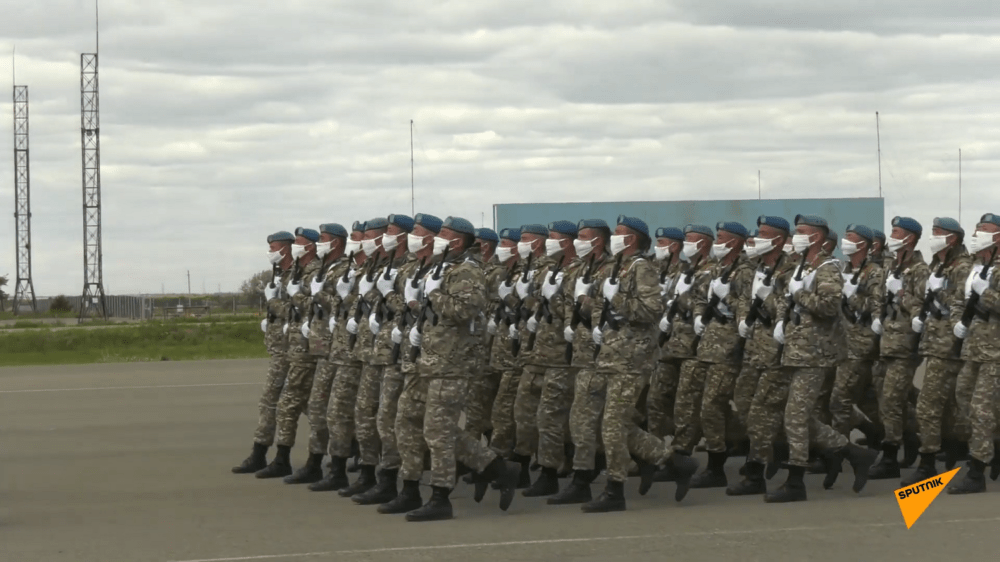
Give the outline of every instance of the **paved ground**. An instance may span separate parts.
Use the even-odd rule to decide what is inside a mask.
[[[893,494],[896,482],[874,482],[857,498],[842,480],[835,490],[823,491],[816,476],[809,479],[810,502],[782,506],[766,505],[758,498],[728,498],[719,490],[694,490],[681,506],[672,501],[673,485],[661,483],[642,499],[629,487],[629,512],[586,516],[573,507],[555,508],[519,497],[506,515],[495,508],[495,493],[478,506],[471,500],[469,487],[461,485],[453,495],[457,518],[449,522],[411,524],[396,516],[383,516],[331,494],[316,494],[299,487],[230,474],[229,469],[249,452],[259,386],[266,362],[253,361],[179,362],[0,369],[0,558],[3,562],[256,560],[291,561],[414,561],[519,560],[627,561],[652,559],[801,561],[998,559],[996,532],[1000,527],[1000,484],[990,483],[990,493],[971,497],[941,496],[910,531],[905,528]],[[300,445],[293,454],[297,464],[306,456]],[[729,464],[730,478],[736,477],[737,461]]]

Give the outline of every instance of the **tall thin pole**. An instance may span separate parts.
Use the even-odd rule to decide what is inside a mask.
[[[99,0],[95,0],[95,53],[99,55]]]
[[[413,121],[411,118],[410,123],[410,138],[411,160],[411,217],[415,212],[415,207],[414,203],[415,199],[414,194],[414,169],[413,146]]]
[[[758,197],[760,201],[762,199],[761,190],[761,179],[760,170],[758,170]]]
[[[958,197],[958,218],[960,224],[961,222],[962,193],[962,159],[961,148],[959,148],[959,174]]]
[[[876,110],[876,119],[878,151],[878,177],[879,197],[882,198],[881,169],[881,162],[880,139],[880,133],[879,114]]]

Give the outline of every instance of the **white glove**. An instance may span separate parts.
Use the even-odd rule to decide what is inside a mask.
[[[564,338],[568,343],[572,343],[575,338],[575,331],[569,326],[564,327]]]
[[[605,299],[609,301],[613,299],[615,295],[619,292],[620,286],[620,282],[616,283],[612,283],[610,277],[604,281],[602,289],[603,295]]]
[[[359,295],[363,296],[366,295],[374,289],[376,281],[373,279],[372,281],[368,281],[367,275],[360,280],[359,285]]]
[[[395,326],[391,333],[391,339],[394,344],[401,344],[403,334],[402,333],[398,326]]]
[[[806,279],[797,280],[793,277],[789,282],[788,289],[789,295],[794,296],[798,292],[804,289],[806,284]]]
[[[523,299],[527,298],[530,294],[530,288],[531,280],[533,276],[533,272],[529,272],[522,275],[516,283],[515,288],[519,297]]]
[[[658,326],[659,330],[664,333],[669,333],[671,328],[671,324],[665,314],[661,319]]]
[[[317,295],[322,292],[324,285],[324,281],[317,277],[313,279],[310,283],[310,291],[312,295]]]
[[[282,331],[283,334],[287,334],[288,330],[288,325],[286,322],[283,326]]]
[[[488,334],[492,335],[496,335],[497,331],[497,325],[495,321],[491,318],[487,325],[487,330]]]
[[[348,333],[355,335],[358,333],[358,329],[359,327],[357,322],[353,317],[348,320],[346,327]]]
[[[955,325],[953,332],[956,338],[964,340],[968,333],[968,328],[960,322]]]
[[[819,271],[815,269],[806,275],[804,279],[805,283],[804,288],[812,288],[814,284],[815,279],[818,272]]]
[[[660,291],[660,295],[664,297],[666,296],[671,287],[671,283],[669,279],[663,283],[659,283]]]
[[[412,302],[419,302],[421,298],[420,282],[416,282],[417,287],[414,287],[413,278],[407,279],[404,290],[404,297],[407,303]]]
[[[773,332],[773,337],[778,343],[783,345],[785,343],[784,324],[783,320],[777,323]]]
[[[678,279],[675,287],[674,292],[675,297],[685,294],[691,289],[694,283],[694,276],[691,277],[691,282],[686,282],[687,276],[682,274]]]
[[[301,292],[301,283],[296,283],[289,281],[286,288],[287,294],[291,297],[295,296]]]
[[[264,293],[266,300],[271,300],[277,298],[278,293],[279,289],[277,284],[272,288],[270,284],[266,284],[264,288]]]
[[[376,321],[376,316],[373,312],[368,318],[370,330],[373,334],[379,333],[380,328],[380,324]]]
[[[336,287],[336,291],[341,299],[346,299],[353,289],[356,275],[356,271],[351,269],[348,275],[348,280],[344,281],[343,277],[338,277]]]
[[[859,284],[850,282],[851,280],[847,280],[843,286],[842,292],[843,296],[849,299],[853,297],[857,292],[859,288]]]
[[[337,323],[336,317],[335,316],[331,316],[328,323],[328,328],[331,333],[334,331]]]
[[[700,315],[695,317],[694,322],[694,330],[696,335],[700,336],[704,334],[706,327],[702,320],[702,316]]]
[[[882,323],[879,318],[875,318],[872,322],[871,328],[874,333],[878,335],[882,335],[884,331]]]
[[[894,295],[901,291],[903,287],[903,283],[901,278],[896,277],[893,275],[889,275],[886,280],[886,289],[889,294]]]
[[[746,339],[750,337],[752,332],[752,327],[747,324],[745,320],[743,320],[739,323],[738,330],[739,334],[742,338]]]
[[[519,336],[516,324],[511,324],[509,328],[509,337],[512,339],[519,339]]]
[[[309,324],[303,321],[300,331],[303,337],[308,339],[310,334],[310,331]]]
[[[990,275],[988,274],[988,279],[982,279],[980,275],[974,276],[972,280],[971,287],[972,292],[976,294],[981,296],[989,286],[989,279]]]
[[[261,321],[261,326],[262,332],[266,333],[267,331],[267,325],[268,323],[266,318]]]
[[[589,296],[593,283],[585,283],[583,277],[581,277],[576,280],[574,294],[574,300],[578,299],[583,296]]]
[[[913,331],[918,334],[923,333],[924,329],[924,322],[918,317],[914,317],[911,322],[911,326]]]
[[[537,332],[538,322],[535,318],[535,316],[531,316],[526,322],[526,326],[529,332]]]
[[[443,280],[444,276],[442,275],[435,280],[432,274],[425,279],[424,288],[425,295],[429,295],[435,291],[440,289],[443,284]]]
[[[554,283],[551,274],[546,280],[541,289],[542,295],[546,300],[551,300],[560,289],[564,275],[561,271],[555,276]]]
[[[420,347],[422,342],[422,334],[415,328],[411,328],[409,336],[409,340],[412,346],[416,347]]]
[[[710,292],[716,295],[720,300],[725,298],[729,295],[730,291],[730,283],[723,283],[721,279],[713,279],[710,284]]]
[[[389,279],[386,279],[384,275],[380,275],[376,283],[377,288],[382,295],[386,296],[395,291],[395,280],[399,269],[390,269]]]
[[[603,335],[600,328],[594,327],[592,334],[592,339],[596,345],[601,345],[603,341]]]
[[[939,292],[944,288],[945,278],[944,276],[932,275],[928,278],[926,285],[926,289],[925,294],[934,292],[935,293]]]

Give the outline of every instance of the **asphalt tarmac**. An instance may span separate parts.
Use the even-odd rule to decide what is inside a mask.
[[[656,484],[646,497],[637,496],[634,481],[627,486],[628,512],[584,515],[576,506],[550,507],[541,499],[517,498],[507,514],[497,509],[497,492],[490,492],[482,504],[473,503],[470,487],[461,483],[452,495],[456,518],[446,522],[408,523],[400,516],[385,516],[335,495],[229,473],[249,452],[266,360],[0,368],[0,562],[222,561],[522,561],[749,560],[818,562],[864,560],[987,560],[1000,558],[1000,484],[989,481],[987,494],[961,497],[942,493],[910,531],[905,527],[894,493],[897,481],[871,482],[859,496],[851,492],[849,467],[833,490],[822,490],[820,476],[807,476],[809,502],[769,506],[758,497],[728,498],[722,490],[693,490],[680,505],[673,500],[674,484]],[[293,460],[297,466],[306,457],[307,423],[302,417]],[[739,461],[732,458],[727,466],[730,479],[738,478]],[[778,486],[785,476],[781,472],[769,485]]]

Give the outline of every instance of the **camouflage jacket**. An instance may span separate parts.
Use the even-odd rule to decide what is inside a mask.
[[[678,359],[688,359],[695,358],[697,352],[694,348],[695,336],[693,325],[697,295],[706,295],[712,276],[713,262],[707,259],[701,261],[695,269],[690,290],[683,295],[677,296],[676,289],[680,277],[685,274],[683,270],[677,272],[672,279],[673,292],[669,295],[668,304],[664,310],[670,310],[672,306],[676,306],[676,315],[670,319],[671,327],[669,338],[663,347],[661,358]]]
[[[610,312],[614,321],[601,326],[600,322],[605,300],[602,295],[591,314],[592,325],[602,329],[603,341],[597,363],[597,370],[619,373],[641,374],[651,371],[654,363],[656,340],[653,336],[652,328],[664,314],[664,304],[660,296],[659,277],[655,265],[637,254],[623,259],[619,279],[619,289],[610,302]],[[595,291],[603,291],[602,286],[594,286]]]
[[[394,259],[390,267],[397,272],[393,286],[394,290],[383,298],[380,292],[376,289],[377,297],[372,309],[372,314],[378,314],[381,318],[378,334],[374,338],[372,346],[365,351],[363,361],[371,365],[384,366],[392,363],[392,351],[394,347],[391,337],[392,332],[399,320],[399,315],[406,313],[409,309],[405,300],[405,285],[414,274],[419,266],[419,261],[411,254],[405,254],[404,257]],[[380,275],[384,275],[386,267],[380,269]],[[363,320],[367,324],[368,318]]]
[[[993,266],[994,271],[990,278],[988,289],[981,295],[976,306],[977,313],[974,317],[962,349],[962,358],[975,363],[1000,363],[1000,274],[996,274],[996,268],[1000,263],[999,259],[994,261]],[[982,266],[977,265],[969,274],[979,274]],[[971,278],[963,284],[971,289]],[[953,317],[955,324],[961,319]]]
[[[290,311],[291,302],[285,291],[285,287],[291,278],[292,273],[290,269],[282,272],[276,284],[279,288],[277,297],[268,300],[266,304],[267,320],[267,330],[265,334],[265,343],[268,351],[271,355],[284,354],[288,349],[288,338],[284,327]]]
[[[592,319],[595,308],[603,306],[603,299],[601,295],[601,288],[605,279],[610,276],[615,262],[609,259],[606,253],[596,257],[591,282],[590,294],[581,296],[572,307],[566,307],[564,325],[576,325],[572,347],[571,365],[580,368],[590,368],[594,366],[594,353],[596,346],[593,340],[592,333],[593,328]],[[586,267],[574,271],[571,279],[568,275],[564,280],[565,288],[575,291],[577,280],[585,274]],[[578,317],[574,318],[574,311],[578,301],[579,305]],[[597,308],[598,315],[602,309]]]
[[[896,295],[891,306],[886,306],[889,296],[884,300],[880,314],[884,315],[883,326],[884,332],[881,338],[880,355],[886,357],[908,358],[915,356],[919,337],[912,329],[912,319],[919,314],[923,304],[924,290],[931,271],[918,250],[908,256],[901,273],[903,288],[900,294]],[[895,271],[886,269],[886,280]]]
[[[555,262],[539,270],[532,282],[532,296],[535,305],[531,309],[531,316],[539,318],[533,350],[527,351],[526,345],[530,338],[530,333],[527,328],[527,321],[523,324],[520,334],[522,344],[521,353],[524,364],[555,367],[566,366],[565,353],[567,343],[564,336],[565,319],[567,315],[572,313],[574,287],[567,281],[571,278],[574,285],[578,272],[582,272],[586,262],[574,257],[560,272],[563,276],[559,289],[547,304],[550,317],[544,314],[546,304],[542,294],[543,285],[548,283],[556,267]],[[547,321],[551,316],[551,322]]]
[[[957,338],[953,335],[954,325],[963,315],[965,306],[964,287],[972,268],[972,259],[963,245],[946,260],[941,274],[945,279],[944,286],[936,296],[924,323],[924,331],[920,338],[918,354],[923,357],[958,360],[960,358],[955,354]],[[929,269],[935,272],[942,266],[935,257]]]
[[[785,343],[781,363],[784,367],[836,367],[846,356],[846,338],[841,306],[843,279],[836,262],[820,255],[804,267],[801,275],[807,285],[792,298],[793,308],[790,321],[784,327]],[[789,302],[787,298],[779,303],[779,316],[783,319]]]
[[[745,257],[741,256],[736,259],[734,268],[729,279],[730,293],[715,306],[714,319],[708,322],[697,349],[697,357],[699,361],[714,364],[739,364],[742,360],[739,348],[740,338],[738,330],[739,322],[746,317],[752,300],[751,291],[755,273]],[[712,297],[710,287],[707,287],[705,293],[694,295],[694,314],[705,320]],[[711,269],[711,279],[720,279],[727,268],[716,262]]]
[[[673,263],[671,257],[662,262],[654,261],[658,268],[659,279],[661,280],[661,298],[664,302],[664,309],[669,311],[669,301],[673,295],[673,288],[678,276],[686,268],[686,262],[679,260]],[[670,359],[666,354],[665,350],[666,346],[662,347],[658,346],[655,352],[659,360],[666,361]],[[653,328],[653,335],[658,343],[660,339],[661,335],[657,321]]]
[[[425,321],[423,325],[421,352],[417,364],[419,375],[425,377],[443,377],[468,376],[469,354],[475,339],[470,326],[486,307],[485,277],[482,270],[476,263],[461,256],[454,261],[449,261],[449,266],[442,273],[443,281],[440,289],[427,295],[430,306],[437,318],[437,322]]]
[[[309,341],[301,332],[302,324],[308,320],[312,304],[311,283],[319,272],[321,265],[321,260],[313,258],[308,264],[304,266],[299,280],[300,288],[299,292],[291,298],[291,306],[288,325],[289,358],[293,361],[297,359],[311,359],[309,352]]]
[[[353,286],[348,296],[340,301],[336,324],[331,335],[331,345],[328,360],[336,365],[355,365],[359,361],[356,357],[354,352],[349,344],[351,334],[347,330],[347,323],[354,315],[359,297],[359,281],[367,272],[372,263],[366,259],[361,266],[353,265],[351,266],[355,273]]]
[[[786,258],[780,264],[771,281],[773,289],[771,294],[765,299],[760,304],[750,338],[745,342],[744,355],[745,360],[755,368],[762,369],[780,366],[779,345],[773,336],[775,325],[784,318],[778,316],[778,311],[786,297],[788,282],[794,274],[797,267],[794,261]],[[763,281],[770,269],[766,265],[762,265],[755,274]]]
[[[309,350],[311,355],[325,356],[329,354],[331,342],[331,333],[329,329],[329,318],[338,312],[341,300],[335,289],[337,280],[342,278],[345,272],[349,271],[350,265],[346,257],[342,257],[329,266],[323,278],[323,289],[317,294],[312,295],[312,310],[310,324]]]
[[[468,368],[473,375],[483,375],[483,367],[488,361],[486,354],[486,342],[488,317],[487,313],[494,303],[487,297],[486,306],[479,311],[477,316],[470,325],[470,332],[473,337],[470,350],[466,357],[468,362]],[[490,295],[489,290],[489,283],[487,277],[487,264],[483,263],[481,251],[478,247],[474,247],[466,254],[466,261],[475,265],[482,271],[484,278],[484,289],[486,296]]]
[[[496,332],[491,339],[487,333],[486,340],[491,341],[489,350],[490,356],[490,364],[494,369],[505,370],[514,369],[517,365],[516,359],[511,352],[511,340],[509,332],[510,325],[514,320],[515,311],[499,299],[499,286],[507,280],[508,270],[501,266],[486,275],[490,301],[491,315],[488,315],[488,321],[496,321]],[[520,273],[521,262],[515,262],[513,272],[510,278],[512,286],[517,280]],[[497,319],[497,309],[501,309],[499,319]]]
[[[540,296],[534,290],[534,283],[543,271],[555,263],[546,255],[532,260],[530,271],[525,272],[523,268],[515,283],[519,282],[526,274],[530,277],[529,286],[532,290],[528,296],[522,299],[516,290],[507,297],[504,302],[513,312],[511,320],[517,327],[519,349],[523,347],[525,343],[522,335],[526,320],[534,310]],[[518,365],[523,364],[524,356],[519,354],[514,358]],[[508,340],[511,345],[510,350],[514,349],[513,341]],[[522,267],[527,264],[527,260],[522,260]]]
[[[400,351],[398,361],[401,367],[401,373],[406,374],[416,374],[416,363],[409,360],[411,345],[409,339],[410,330],[415,328],[417,322],[420,309],[420,302],[414,302],[412,303],[407,303],[409,309],[405,317],[405,326],[401,329],[402,333],[402,338],[400,344]],[[419,260],[418,265],[410,274],[407,282],[412,282],[415,277],[419,285],[423,279],[433,274],[435,267],[431,264],[438,261],[432,257],[424,266],[423,271],[419,271]]]
[[[375,337],[370,328],[369,318],[375,311],[381,300],[381,294],[377,288],[377,280],[384,273],[387,259],[380,256],[373,263],[372,277],[375,282],[370,290],[361,295],[361,314],[358,320],[358,330],[355,345],[353,351],[355,359],[364,363],[368,363],[372,360]],[[359,275],[357,282],[359,289],[364,282],[363,278]],[[356,314],[358,309],[354,309],[351,314]]]
[[[849,299],[842,297],[848,346],[847,353],[848,358],[856,360],[876,360],[879,356],[879,337],[871,328],[872,319],[878,316],[885,299],[885,273],[880,261],[868,260],[862,267],[858,280],[858,291]],[[854,271],[844,271],[843,277],[846,284],[854,278]]]

